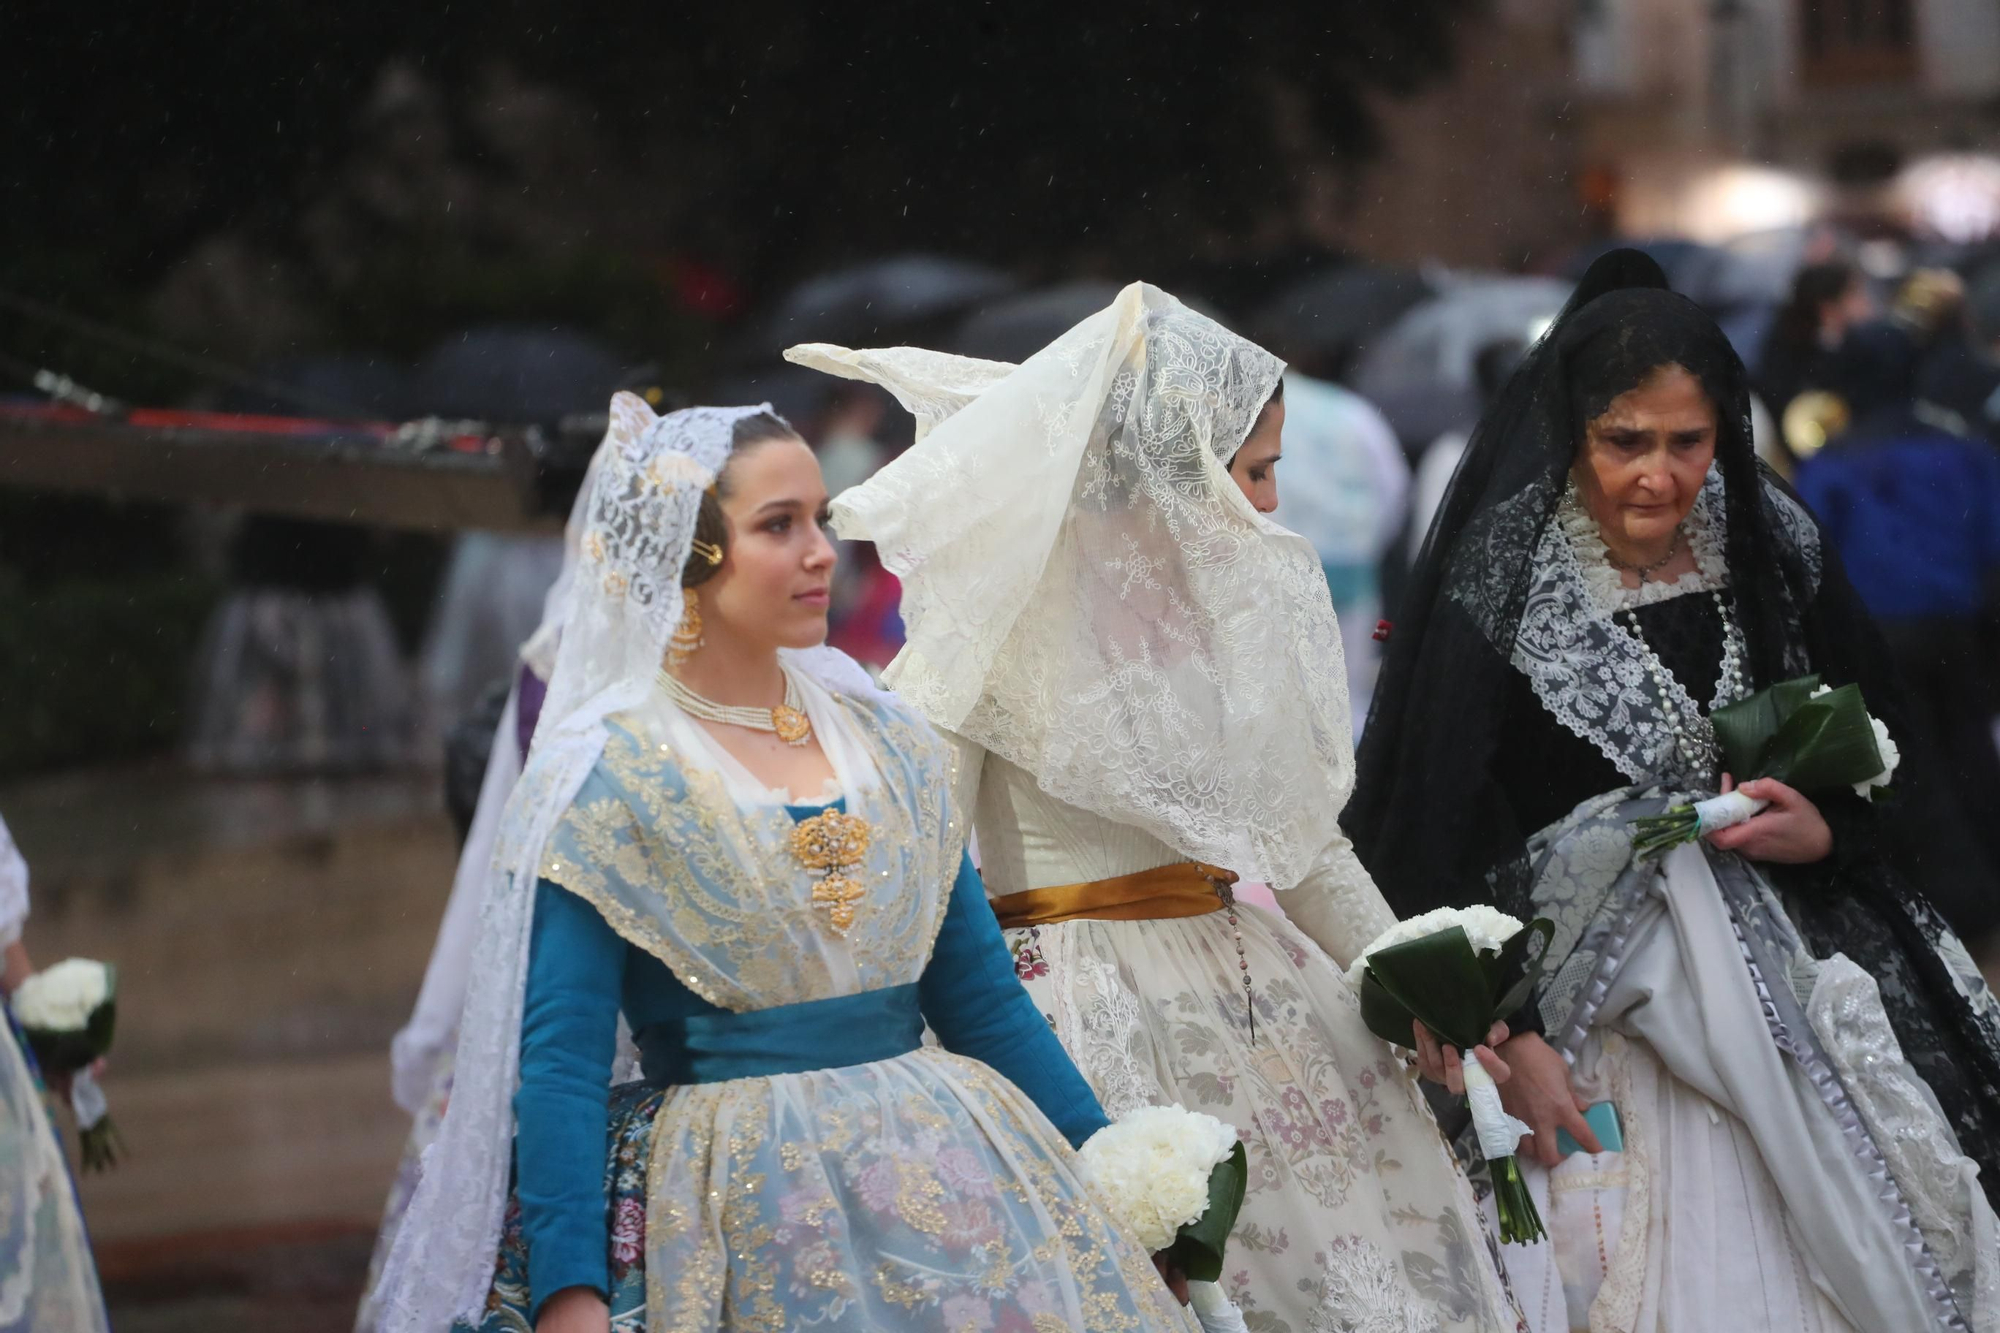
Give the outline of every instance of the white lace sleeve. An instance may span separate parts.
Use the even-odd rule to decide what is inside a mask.
[[[1397,919],[1345,835],[1340,833],[1322,852],[1298,887],[1277,891],[1277,898],[1288,919],[1325,951],[1341,969],[1346,969],[1367,946],[1396,923]]]

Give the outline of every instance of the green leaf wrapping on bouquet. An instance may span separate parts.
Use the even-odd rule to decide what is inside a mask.
[[[1546,954],[1554,935],[1554,923],[1546,918],[1537,918],[1525,924],[1524,928],[1505,944],[1499,954],[1486,959],[1498,996],[1492,1011],[1497,1021],[1517,1012],[1531,998],[1543,975]]]
[[[1780,683],[1713,711],[1710,719],[1728,771],[1742,781],[1749,776],[1762,776],[1765,749],[1787,719],[1803,705],[1822,681],[1816,674]]]
[[[1207,1209],[1197,1221],[1181,1227],[1165,1254],[1192,1281],[1215,1282],[1220,1279],[1226,1242],[1240,1212],[1247,1188],[1247,1159],[1244,1145],[1239,1141],[1228,1156],[1213,1169],[1209,1181],[1209,1201]]]
[[[1881,773],[1885,766],[1859,687],[1850,684],[1809,700],[1787,718],[1766,750],[1767,770],[1758,776],[1771,776],[1805,793],[1830,790],[1862,782]]]
[[[118,987],[118,972],[115,966],[107,965],[105,969],[108,987],[106,999],[93,1012],[86,1026],[86,1032],[94,1047],[96,1053],[93,1059],[108,1055],[114,1041],[116,1026]]]
[[[1467,1050],[1482,1044],[1494,1018],[1495,987],[1463,929],[1455,925],[1437,933],[1389,947],[1369,955],[1362,991],[1363,1016],[1372,1033],[1394,1044],[1408,1047],[1412,1043],[1411,1018],[1423,1022],[1441,1041]],[[1370,1018],[1369,982],[1383,993],[1372,1007],[1384,1023],[1400,1017],[1400,1025],[1386,1031]],[[1395,1006],[1383,1005],[1383,996]]]
[[[1414,1014],[1392,996],[1371,971],[1364,973],[1359,992],[1360,1009],[1364,1024],[1373,1035],[1395,1046],[1409,1047],[1413,1040]]]
[[[109,1052],[115,1031],[117,1002],[115,996],[100,1004],[92,1013],[83,1029],[72,1031],[53,1031],[23,1026],[22,1030],[41,1070],[46,1074],[62,1075],[84,1069]]]
[[[1542,977],[1544,956],[1554,933],[1553,923],[1543,918],[1529,922],[1494,955],[1475,952],[1463,929],[1457,926],[1371,954],[1360,987],[1360,1007],[1365,1026],[1380,1039],[1403,1048],[1412,1045],[1412,1021],[1421,1021],[1444,1042],[1467,1050],[1483,1044],[1493,1022],[1517,1011],[1529,998]]]
[[[1822,680],[1815,675],[1781,683],[1716,711],[1711,718],[1725,761],[1725,768],[1740,782],[1755,777],[1772,777],[1803,792],[1812,793],[1860,783],[1880,773],[1885,766],[1859,686],[1847,685],[1815,697]]]

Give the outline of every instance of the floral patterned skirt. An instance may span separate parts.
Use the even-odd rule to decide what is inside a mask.
[[[620,1333],[642,1330],[929,1329],[1001,1333],[1052,1333],[1059,1330],[1147,1333],[1191,1327],[1138,1245],[1111,1220],[1077,1174],[1071,1149],[1025,1096],[985,1065],[933,1049],[846,1068],[669,1088],[630,1084],[612,1090],[607,1168],[612,1328]],[[532,1299],[518,1205],[511,1201],[482,1333],[526,1333]]]
[[[1513,1331],[1520,1321],[1493,1263],[1470,1188],[1410,1072],[1363,1026],[1354,992],[1326,955],[1287,922],[1255,907],[1239,905],[1238,914],[1257,1012],[1253,1037],[1236,948],[1224,914],[1141,921],[1080,920],[1007,931],[1018,974],[1112,1117],[1137,1105],[1178,1103],[1234,1124],[1245,1143],[1250,1169],[1249,1191],[1226,1257],[1222,1284],[1256,1333],[1318,1333],[1322,1330]]]
[[[642,1247],[645,1235],[646,1185],[654,1121],[668,1090],[634,1082],[613,1089],[609,1110],[609,1141],[606,1171],[606,1191],[610,1212],[610,1304],[612,1333],[643,1333],[647,1326],[646,1275]],[[478,1327],[480,1333],[524,1333],[532,1328],[527,1245],[517,1200],[510,1197],[493,1288],[489,1293],[486,1318]]]

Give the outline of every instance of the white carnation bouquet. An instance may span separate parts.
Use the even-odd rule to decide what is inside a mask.
[[[1456,927],[1462,931],[1473,950],[1481,954],[1496,954],[1522,931],[1523,925],[1520,920],[1491,906],[1475,905],[1463,908],[1441,908],[1402,920],[1372,941],[1348,969],[1347,978],[1350,984],[1358,988],[1362,985],[1371,955],[1404,943],[1424,939]]]
[[[1539,979],[1553,924],[1543,919],[1527,924],[1490,906],[1440,909],[1403,921],[1370,943],[1347,973],[1359,991],[1363,1021],[1373,1034],[1394,1045],[1410,1046],[1417,1022],[1463,1052],[1463,1073],[1475,1134],[1491,1175],[1503,1242],[1527,1242],[1545,1236],[1544,1224],[1520,1174],[1515,1149],[1530,1127],[1504,1112],[1497,1085],[1475,1055],[1494,1023],[1517,1011],[1528,999]]]
[[[72,958],[30,975],[10,996],[10,1007],[44,1073],[70,1079],[70,1101],[80,1132],[82,1161],[86,1169],[101,1171],[115,1165],[124,1144],[108,1112],[108,1103],[91,1070],[110,1051],[116,1025],[116,969],[99,961]]]
[[[1867,712],[1858,686],[1830,687],[1814,675],[1783,682],[1715,711],[1710,719],[1728,772],[1740,782],[1761,778],[1773,778],[1809,796],[1847,786],[1868,801],[1889,784],[1902,757],[1885,724]],[[1737,790],[1634,820],[1636,853],[1648,858],[1752,818],[1770,804]]]
[[[1093,1135],[1078,1151],[1085,1174],[1105,1198],[1112,1211],[1150,1252],[1161,1253],[1193,1281],[1214,1283],[1220,1276],[1226,1240],[1239,1212],[1247,1185],[1247,1160],[1235,1128],[1216,1118],[1175,1105],[1139,1107]]]

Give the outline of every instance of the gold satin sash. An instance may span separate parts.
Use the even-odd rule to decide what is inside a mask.
[[[992,899],[991,905],[1002,928],[1025,927],[1079,919],[1138,920],[1192,917],[1219,911],[1225,904],[1221,890],[1237,882],[1236,873],[1202,863],[1184,862],[1090,882],[1027,890]]]

